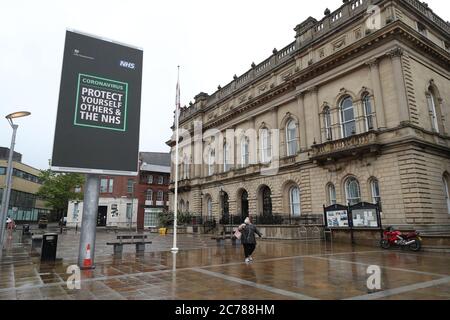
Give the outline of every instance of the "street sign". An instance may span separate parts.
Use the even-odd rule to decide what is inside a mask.
[[[143,52],[141,49],[73,31],[66,31],[66,37],[65,46],[52,160],[52,170],[62,172],[73,172],[93,174],[124,175],[137,175],[138,166],[140,115]]]

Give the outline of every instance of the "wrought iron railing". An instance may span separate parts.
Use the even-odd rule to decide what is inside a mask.
[[[250,215],[251,222],[256,225],[323,225],[323,215],[306,215],[294,216],[287,214],[273,214],[271,215]],[[223,215],[220,220],[220,224],[225,225],[238,225],[244,223],[244,218],[240,215],[233,215]]]

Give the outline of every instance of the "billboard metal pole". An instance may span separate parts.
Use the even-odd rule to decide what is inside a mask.
[[[99,196],[100,180],[98,175],[88,174],[87,173],[84,192],[84,200],[83,213],[79,249],[79,255],[78,264],[81,269],[94,269],[95,242],[96,238],[96,232]]]

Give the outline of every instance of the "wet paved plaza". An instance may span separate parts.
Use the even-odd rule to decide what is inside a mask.
[[[379,248],[320,242],[274,241],[259,241],[253,263],[248,265],[243,262],[243,251],[241,246],[233,246],[230,241],[219,245],[209,236],[179,235],[179,254],[173,254],[169,251],[172,246],[172,237],[149,234],[152,244],[147,246],[146,254],[136,254],[134,246],[125,246],[122,256],[114,256],[112,247],[106,246],[106,242],[115,239],[116,234],[103,231],[97,232],[95,270],[81,272],[81,290],[70,290],[67,286],[67,267],[77,263],[78,234],[70,230],[59,237],[56,263],[40,263],[39,255],[31,250],[30,239],[22,239],[19,231],[15,233],[13,239],[7,241],[0,263],[0,300],[16,299],[99,300],[241,300],[368,299],[450,299],[450,254],[416,253],[396,250],[384,251]],[[368,267],[374,265],[381,268],[381,290],[370,292],[367,287]]]

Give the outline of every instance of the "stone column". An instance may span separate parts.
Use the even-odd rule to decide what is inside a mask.
[[[313,134],[314,132],[313,141],[314,141],[318,144],[322,143],[320,128],[320,121],[319,112],[320,114],[319,107],[320,109],[318,95],[319,88],[316,86],[317,87],[312,87],[310,90],[313,102],[312,104],[313,122],[314,120],[313,127]]]
[[[374,105],[378,127],[380,129],[386,128],[386,121],[382,87],[379,70],[379,62],[377,58],[368,62],[367,65],[369,66],[374,96],[375,101]]]
[[[403,54],[403,49],[397,48],[387,53],[391,57],[392,67],[392,71],[394,75],[394,84],[396,87],[398,106],[399,122],[401,123],[410,121],[410,117],[405,84],[402,63],[401,59]]]
[[[249,120],[249,127],[250,131],[248,131],[254,135],[252,136],[248,136],[249,140],[249,164],[252,165],[257,163],[258,161],[258,145],[259,133],[257,132],[256,125],[256,117],[251,117]]]
[[[270,135],[271,143],[271,153],[272,161],[277,163],[280,152],[279,147],[280,143],[279,139],[275,139],[280,136],[272,132]],[[278,106],[277,106],[272,109],[272,130],[277,131],[275,130],[280,130],[279,129],[279,128]],[[275,148],[279,149],[275,152],[274,153]]]
[[[194,178],[200,178],[202,175],[203,153],[203,142],[202,131],[201,127],[199,127],[194,129],[194,139],[193,158],[194,174]]]
[[[299,139],[300,146],[300,150],[302,151],[307,149],[307,134],[306,123],[305,114],[304,97],[304,93],[302,92],[297,94],[298,116],[299,114],[299,123],[300,129],[299,127],[300,141]]]

